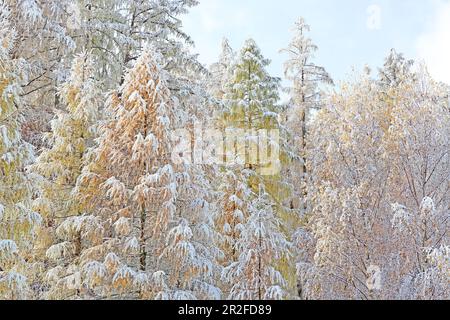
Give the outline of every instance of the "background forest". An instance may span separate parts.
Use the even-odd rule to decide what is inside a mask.
[[[378,70],[356,73],[348,80],[336,85],[324,67],[315,64],[316,45],[309,37],[310,26],[300,17],[292,28],[292,40],[280,51],[286,59],[284,79],[288,87],[267,71],[269,63],[253,39],[247,40],[240,49],[231,47],[225,38],[218,61],[206,68],[191,51],[193,40],[183,31],[181,17],[197,4],[197,0],[0,0],[0,299],[228,299],[232,300],[333,299],[450,299],[450,250],[449,241],[450,191],[450,86],[432,79],[425,64],[413,62],[393,49]],[[235,133],[246,150],[220,156],[233,161],[198,163],[174,160],[173,151],[180,151],[172,133],[180,128],[188,132],[190,144],[181,153],[188,157],[195,157],[199,122],[222,132]],[[269,152],[280,151],[276,161],[255,165],[250,151],[257,130],[276,130],[278,139],[269,138]],[[281,103],[281,92],[289,96],[289,103]]]

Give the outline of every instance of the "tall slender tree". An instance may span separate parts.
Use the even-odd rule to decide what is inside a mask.
[[[236,61],[231,70],[232,75],[227,83],[224,98],[226,109],[223,115],[223,120],[227,128],[226,133],[227,146],[225,152],[226,164],[224,170],[224,177],[232,180],[232,184],[223,189],[222,208],[219,224],[222,228],[224,246],[230,254],[226,254],[228,267],[224,271],[224,279],[230,283],[241,280],[239,272],[228,272],[230,266],[237,266],[242,257],[244,247],[241,243],[245,228],[249,222],[258,220],[259,211],[253,208],[252,202],[258,198],[260,187],[265,191],[265,201],[269,201],[275,214],[268,217],[265,223],[276,225],[281,235],[283,231],[282,225],[275,222],[282,213],[284,192],[280,175],[281,165],[281,152],[266,162],[264,151],[268,150],[275,154],[280,148],[281,143],[278,136],[266,135],[266,142],[260,134],[264,130],[272,130],[279,133],[278,112],[277,102],[278,96],[279,79],[271,77],[264,68],[271,62],[262,56],[261,51],[252,39],[246,41]],[[272,251],[265,252],[274,258],[270,263],[270,268],[278,269],[283,267],[281,262],[278,266],[274,257],[284,249],[274,246]],[[240,296],[250,298],[245,292],[248,288],[233,286],[230,292],[230,297]],[[267,150],[264,149],[263,143],[267,143]],[[271,287],[266,282],[264,286]],[[270,260],[269,257],[264,263]]]
[[[294,240],[298,255],[296,258],[298,266],[303,266],[308,261],[303,261],[306,257],[302,254],[309,250],[305,247],[309,244],[301,242],[309,230],[305,229],[305,217],[310,211],[308,207],[308,198],[309,174],[307,168],[307,143],[309,131],[309,125],[314,115],[323,103],[321,90],[323,85],[333,84],[331,77],[324,68],[315,64],[314,59],[318,48],[309,36],[310,27],[303,18],[299,18],[293,29],[294,36],[287,48],[280,51],[288,55],[288,59],[285,63],[284,68],[285,77],[292,85],[286,89],[290,99],[286,112],[287,142],[290,161],[284,172],[290,185],[291,193],[289,199],[289,208],[297,217],[293,224],[298,230],[294,231]],[[306,279],[303,268],[299,268],[297,288],[300,297],[302,298],[303,287],[308,285],[301,279]]]
[[[24,107],[23,102],[20,98],[23,76],[20,69],[20,62],[12,57],[11,53],[16,36],[15,31],[10,22],[10,11],[2,4],[0,8],[0,299],[22,299],[33,298],[32,286],[34,279],[34,270],[31,260],[33,253],[34,231],[41,221],[41,216],[30,209],[33,193],[32,177],[26,172],[25,168],[33,159],[33,151],[31,146],[22,139],[20,129],[23,118]]]
[[[315,64],[314,59],[318,48],[309,37],[310,27],[302,17],[295,24],[293,30],[294,36],[287,48],[280,51],[288,55],[288,59],[285,63],[284,68],[285,77],[292,85],[286,89],[291,99],[287,111],[287,125],[290,137],[289,145],[292,151],[292,162],[288,174],[292,179],[291,183],[296,185],[301,184],[301,188],[294,188],[291,199],[290,208],[300,210],[300,214],[305,214],[307,209],[307,187],[306,146],[308,131],[308,123],[313,115],[321,106],[321,85],[334,83],[325,68]],[[300,195],[295,189],[302,190]],[[300,177],[295,173],[300,170]],[[296,203],[299,199],[303,204]]]
[[[51,266],[46,286],[49,287],[45,295],[54,298],[83,297],[81,281],[74,281],[80,279],[80,259],[84,238],[95,237],[95,225],[89,224],[93,221],[92,217],[85,216],[79,200],[74,193],[77,180],[81,173],[88,148],[92,146],[95,135],[95,122],[98,118],[98,110],[101,99],[98,82],[93,78],[94,72],[93,61],[88,53],[76,57],[73,63],[71,75],[67,82],[61,86],[60,93],[62,100],[67,106],[66,110],[59,112],[51,124],[52,130],[46,137],[51,148],[42,150],[35,164],[31,166],[32,170],[42,176],[41,185],[41,194],[35,201],[34,207],[44,217],[44,224],[39,231],[39,240],[35,248],[39,256],[46,255],[49,260],[44,262],[46,267]]]

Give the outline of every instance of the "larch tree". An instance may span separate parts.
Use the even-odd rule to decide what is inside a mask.
[[[226,251],[227,267],[224,271],[224,279],[231,284],[242,280],[240,272],[227,272],[229,266],[235,266],[241,261],[244,247],[240,241],[251,241],[250,237],[242,240],[246,227],[250,220],[254,222],[258,219],[260,211],[252,209],[252,202],[258,198],[260,189],[264,189],[264,200],[270,202],[274,215],[268,216],[263,223],[277,226],[279,234],[283,235],[283,225],[275,223],[283,213],[283,199],[285,195],[285,189],[280,175],[281,167],[281,154],[275,154],[281,149],[279,135],[261,135],[262,131],[266,132],[275,131],[279,133],[280,127],[278,121],[278,95],[279,79],[271,77],[265,69],[270,62],[262,56],[261,51],[252,39],[246,41],[231,70],[231,76],[226,86],[224,98],[225,110],[222,116],[226,127],[226,135],[225,164],[223,176],[226,182],[230,180],[231,184],[222,189],[223,197],[221,201],[222,207],[219,223],[224,242],[223,247]],[[283,260],[276,261],[275,256],[281,252],[284,248],[274,246],[272,251],[268,251],[263,263],[271,262],[264,267],[276,270],[284,267],[287,274],[289,269],[285,265]],[[244,287],[232,286],[229,296],[233,297],[246,295]],[[281,282],[270,277],[264,279],[264,283],[259,286],[268,288],[275,284],[271,281]],[[265,160],[265,150],[277,156]],[[239,270],[244,267],[240,264]],[[271,254],[273,259],[268,258]]]
[[[289,207],[299,217],[295,223],[294,239],[298,254],[297,261],[298,266],[304,265],[302,253],[308,250],[305,243],[301,241],[309,230],[305,230],[303,221],[309,212],[308,203],[308,197],[309,175],[307,171],[307,150],[306,146],[307,142],[309,125],[313,116],[321,107],[323,103],[322,99],[321,86],[329,84],[333,85],[333,80],[324,68],[315,64],[314,59],[318,48],[309,37],[310,27],[303,18],[299,18],[293,29],[294,36],[287,48],[281,50],[280,52],[288,55],[288,59],[284,65],[285,78],[292,84],[287,89],[290,99],[286,113],[285,124],[287,128],[289,157],[289,165],[284,168],[291,191]],[[302,287],[307,285],[300,280],[305,278],[303,267],[299,269],[297,288],[300,297],[302,297]]]
[[[165,68],[177,79],[179,75],[175,76],[175,73],[184,71],[186,68],[197,69],[201,68],[200,64],[196,61],[195,56],[189,54],[185,47],[192,44],[190,37],[182,31],[180,16],[186,13],[189,8],[197,4],[196,0],[155,0],[151,1],[87,0],[76,0],[72,7],[78,16],[78,20],[73,31],[77,38],[78,48],[86,50],[92,50],[98,64],[97,72],[103,77],[108,76],[110,81],[104,84],[107,89],[112,89],[123,83],[124,79],[122,70],[133,65],[146,43],[150,42],[165,58]],[[177,80],[168,79],[175,88]]]
[[[154,50],[146,49],[137,61],[134,67],[127,72],[124,83],[118,92],[110,96],[108,109],[112,116],[103,126],[97,147],[92,151],[92,160],[85,168],[79,182],[80,193],[90,205],[90,210],[103,221],[103,244],[84,250],[84,256],[92,261],[85,265],[87,280],[99,296],[112,297],[119,295],[126,298],[137,297],[151,299],[191,299],[214,295],[217,297],[217,290],[207,282],[212,275],[212,266],[194,235],[198,236],[198,226],[184,207],[179,205],[180,197],[185,194],[183,188],[190,180],[189,172],[184,165],[172,162],[172,132],[174,128],[177,100],[172,97],[167,85],[168,74],[158,65],[164,61]],[[196,207],[198,220],[205,217]],[[189,204],[201,206],[205,205],[199,197],[199,202]]]
[[[290,258],[290,244],[287,240],[285,235],[280,231],[282,223],[274,209],[270,195],[264,192],[263,187],[255,197],[249,207],[250,214],[247,220],[239,226],[240,235],[235,244],[236,250],[239,254],[237,261],[226,267],[223,272],[223,278],[233,284],[228,298],[232,300],[281,300],[290,294],[285,290],[288,286],[283,275],[274,264],[274,261]]]
[[[219,246],[223,253],[222,263],[226,264],[237,261],[239,256],[239,252],[235,244],[240,237],[243,227],[249,216],[249,208],[248,199],[252,196],[252,192],[249,187],[247,182],[248,178],[248,171],[244,171],[240,174],[231,170],[227,170],[224,174],[223,183],[220,187],[221,192],[221,203],[220,201],[221,212],[217,217],[216,225],[219,231],[220,236],[219,241]]]
[[[214,63],[210,66],[208,75],[205,79],[205,86],[211,99],[210,104],[212,108],[210,116],[213,120],[213,127],[219,130],[223,136],[225,136],[227,124],[227,121],[222,116],[227,107],[224,98],[227,90],[227,86],[233,74],[233,67],[236,57],[236,53],[231,46],[227,38],[223,38],[221,48],[221,52],[218,61]],[[219,166],[214,168],[215,171],[219,170]]]
[[[20,98],[21,90],[21,84],[24,78],[21,71],[21,61],[14,59],[11,55],[11,51],[14,46],[16,34],[9,20],[11,11],[1,3],[0,8],[0,299],[25,299],[34,298],[33,292],[34,270],[31,260],[33,253],[34,231],[41,221],[40,215],[32,211],[31,205],[33,194],[33,178],[26,172],[25,167],[33,161],[33,151],[31,145],[25,142],[21,136],[20,127],[23,120],[24,107],[23,102]]]
[[[10,16],[11,24],[15,27],[17,38],[11,50],[11,57],[22,60],[22,69],[27,71],[26,77],[21,85],[22,89],[21,95],[23,100],[29,108],[22,125],[23,138],[37,147],[43,146],[41,133],[48,130],[48,124],[54,114],[54,110],[61,107],[56,88],[63,82],[70,69],[70,60],[66,57],[76,49],[76,43],[67,26],[69,8],[73,1],[69,0],[2,0],[0,3],[6,4],[11,12]]]
[[[288,128],[290,137],[290,145],[293,154],[292,161],[289,171],[289,175],[292,175],[292,183],[297,185],[300,184],[302,188],[293,188],[301,190],[300,194],[294,191],[292,195],[290,208],[299,210],[303,215],[307,209],[307,192],[306,145],[308,130],[308,123],[314,114],[321,106],[321,85],[334,84],[331,78],[324,68],[315,64],[314,59],[318,48],[309,37],[310,27],[302,17],[295,24],[293,30],[294,36],[287,48],[279,51],[288,55],[288,59],[284,65],[284,70],[285,78],[292,84],[287,89],[290,99],[287,115],[286,124]],[[300,177],[296,176],[297,171],[300,171]],[[303,204],[296,203],[299,199]]]
[[[225,93],[226,85],[229,79],[232,75],[231,72],[234,59],[236,55],[230,44],[228,39],[224,38],[222,41],[221,52],[218,61],[210,66],[209,70],[210,74],[210,79],[208,79],[208,86],[212,96],[220,101],[223,97]]]
[[[81,281],[81,251],[85,242],[97,237],[96,230],[95,218],[84,214],[82,204],[74,192],[78,178],[82,171],[87,150],[93,143],[95,136],[95,123],[98,119],[98,111],[101,98],[99,82],[93,78],[94,72],[93,60],[89,54],[85,53],[78,56],[74,59],[70,78],[59,89],[62,102],[67,106],[65,111],[58,112],[56,117],[51,123],[51,132],[45,136],[51,148],[44,148],[31,169],[42,177],[40,183],[40,195],[34,202],[34,209],[40,213],[44,219],[44,223],[38,233],[39,237],[35,248],[38,260],[42,260],[43,266],[48,271],[42,282],[42,288],[44,296],[57,299],[79,298],[83,297],[83,285]]]

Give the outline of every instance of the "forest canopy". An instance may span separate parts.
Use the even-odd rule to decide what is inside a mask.
[[[449,244],[450,208],[450,86],[433,79],[424,63],[414,62],[392,48],[379,69],[355,72],[348,81],[335,82],[324,66],[318,65],[315,56],[319,49],[310,37],[310,26],[300,16],[290,32],[291,40],[280,52],[285,59],[283,80],[270,74],[268,60],[254,39],[249,39],[239,48],[233,48],[225,38],[217,62],[205,67],[192,52],[193,40],[183,30],[181,17],[199,3],[195,0],[120,1],[116,0],[0,0],[0,300],[97,300],[101,299],[178,300],[326,300],[330,299],[381,300],[409,299],[429,300],[450,298],[450,248]],[[279,97],[283,94],[288,96],[286,103]]]

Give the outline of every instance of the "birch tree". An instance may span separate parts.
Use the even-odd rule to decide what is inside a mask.
[[[350,299],[395,299],[416,294],[415,298],[444,297],[447,285],[436,280],[449,266],[442,261],[448,241],[448,141],[448,101],[445,89],[431,79],[425,70],[420,68],[414,74],[396,75],[402,80],[389,87],[383,86],[367,74],[358,79],[358,84],[343,85],[341,92],[333,96],[328,107],[319,113],[317,121],[314,125],[310,165],[313,173],[314,201],[314,215],[311,222],[316,244],[314,263],[323,277],[315,287],[317,296]]]

